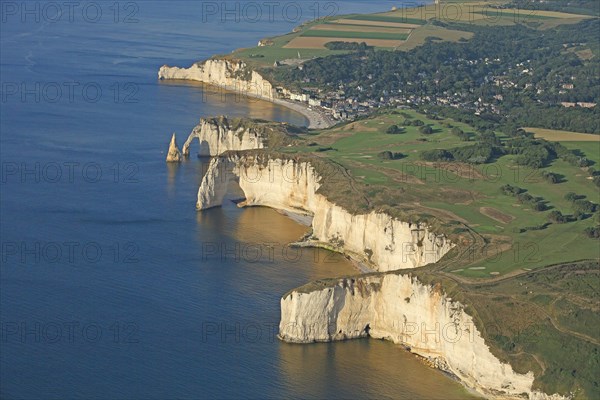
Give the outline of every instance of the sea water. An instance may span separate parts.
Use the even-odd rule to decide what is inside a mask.
[[[182,1],[82,2],[72,9],[61,2],[2,2],[0,155],[2,164],[0,203],[2,255],[0,289],[1,311],[0,394],[2,398],[112,398],[116,399],[211,398],[366,398],[445,399],[470,397],[462,386],[392,343],[367,339],[328,344],[292,345],[276,340],[280,297],[289,290],[315,279],[357,273],[355,267],[341,256],[314,249],[293,250],[284,245],[301,237],[308,229],[267,208],[238,209],[233,203],[199,214],[195,209],[196,193],[207,161],[193,157],[182,165],[167,165],[164,160],[171,132],[177,132],[180,144],[202,116],[245,116],[306,124],[305,117],[282,107],[250,99],[235,99],[209,94],[199,85],[158,82],[156,73],[162,64],[187,66],[200,59],[256,44],[260,38],[285,32],[316,13],[368,12],[390,9],[390,1],[349,1],[298,3],[305,14],[299,20],[291,3],[277,3],[289,11],[286,17],[276,11],[271,19],[266,9],[257,24],[255,14],[214,16],[214,8],[224,3]],[[239,3],[227,2],[232,10]]]

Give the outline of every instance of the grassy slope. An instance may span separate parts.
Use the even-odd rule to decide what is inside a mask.
[[[571,191],[585,196],[598,204],[598,191],[583,171],[558,159],[544,169],[536,170],[516,165],[513,156],[504,156],[494,163],[476,166],[457,164],[426,164],[419,159],[419,151],[468,145],[473,142],[462,142],[450,133],[450,126],[458,126],[466,132],[473,132],[470,127],[449,120],[433,121],[412,111],[404,111],[415,119],[419,119],[432,126],[435,133],[431,135],[420,134],[417,127],[407,127],[405,134],[391,135],[384,133],[390,124],[401,124],[405,117],[401,115],[385,115],[326,131],[313,138],[321,147],[331,147],[335,149],[320,154],[348,168],[358,182],[364,185],[367,192],[385,189],[386,199],[396,203],[399,208],[421,209],[421,212],[467,222],[474,231],[499,243],[489,247],[487,260],[482,250],[466,266],[464,262],[455,268],[456,274],[468,277],[489,277],[491,272],[501,275],[517,270],[538,268],[553,262],[570,261],[576,253],[578,259],[599,257],[597,241],[583,237],[583,228],[596,225],[592,218],[565,224],[549,226],[546,230],[517,233],[519,228],[540,225],[546,222],[549,211],[536,212],[512,198],[501,194],[499,188],[505,184],[515,185],[528,190],[530,194],[545,198],[549,206],[567,215],[573,212],[570,202],[564,200],[564,194]],[[600,159],[600,146],[592,142],[578,142],[576,146],[592,160]],[[566,182],[549,185],[541,176],[543,170],[565,175]],[[384,150],[400,152],[407,157],[398,160],[383,161],[376,155]],[[482,207],[491,208],[512,219],[505,223],[480,212]],[[499,244],[512,244],[509,249]],[[311,151],[315,148],[304,148],[303,151]],[[372,195],[375,205],[378,199]]]
[[[466,305],[494,354],[521,373],[533,371],[536,377],[535,388],[551,393],[574,394],[576,398],[594,398],[600,396],[598,375],[600,371],[599,327],[600,251],[597,240],[589,239],[582,234],[584,228],[595,224],[592,219],[551,226],[545,230],[516,234],[512,228],[539,224],[546,221],[547,212],[533,212],[498,191],[505,182],[525,188],[532,194],[543,197],[555,208],[569,214],[571,205],[562,197],[569,191],[585,194],[591,201],[600,202],[599,191],[586,177],[586,172],[558,160],[545,169],[564,175],[567,182],[551,185],[540,179],[540,172],[513,165],[513,156],[505,156],[493,163],[471,169],[463,166],[459,175],[440,165],[422,165],[417,152],[427,149],[463,146],[473,142],[461,142],[449,132],[454,125],[466,132],[474,131],[469,126],[449,120],[433,121],[413,111],[401,111],[414,119],[419,119],[432,126],[434,134],[421,135],[416,127],[408,127],[405,134],[391,135],[385,133],[387,126],[403,122],[407,115],[387,114],[304,136],[298,147],[281,149],[287,157],[304,158],[318,164],[317,170],[335,179],[326,179],[322,191],[334,201],[357,212],[378,207],[385,203],[408,214],[433,215],[445,222],[456,219],[493,244],[476,243],[473,253],[460,255],[460,246],[437,264],[409,271],[428,284],[441,283],[450,297]],[[564,142],[569,148],[577,149],[596,162],[600,162],[600,147],[595,142]],[[515,218],[504,224],[481,213],[480,207],[490,207]],[[385,150],[403,153],[406,157],[399,160],[383,161],[376,154]],[[330,281],[308,284],[307,289],[333,283],[335,279]],[[340,166],[350,172],[351,177],[340,174]],[[597,260],[592,262],[570,263],[582,259]]]

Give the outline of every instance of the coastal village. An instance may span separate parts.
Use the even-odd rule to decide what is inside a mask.
[[[332,125],[339,121],[351,121],[371,114],[376,110],[382,108],[404,108],[413,106],[428,105],[450,106],[459,109],[472,111],[475,115],[486,114],[501,114],[500,106],[506,94],[512,92],[524,92],[529,91],[534,97],[548,91],[554,92],[560,97],[568,98],[569,92],[573,90],[577,82],[574,76],[566,77],[561,80],[550,85],[546,82],[531,83],[527,77],[533,76],[533,70],[527,67],[526,63],[519,63],[512,68],[499,75],[488,75],[481,84],[493,84],[496,88],[495,93],[487,98],[476,96],[469,89],[461,92],[443,92],[438,95],[417,95],[401,89],[396,92],[385,90],[381,93],[373,94],[368,87],[359,86],[355,88],[361,95],[347,95],[348,86],[341,82],[337,89],[326,90],[313,85],[310,78],[305,79],[306,86],[300,91],[290,91],[280,86],[275,88],[274,97],[307,105],[311,109],[319,113]],[[478,60],[457,59],[448,61],[467,67],[482,63],[486,64],[499,63],[499,59],[490,60],[486,58]],[[574,99],[570,101],[561,101],[557,102],[563,107],[572,107],[591,108],[595,107],[597,103]],[[419,84],[408,80],[405,84],[407,88]],[[432,78],[423,73],[419,76],[424,79]],[[276,63],[274,67],[279,67],[285,63]],[[302,70],[301,64],[295,67]]]

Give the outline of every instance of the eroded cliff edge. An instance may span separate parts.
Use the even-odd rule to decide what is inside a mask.
[[[355,277],[314,282],[287,293],[281,300],[280,339],[295,343],[342,340],[368,336],[387,340],[404,345],[412,352],[425,358],[435,367],[452,374],[467,386],[490,398],[562,399],[560,395],[550,396],[532,389],[534,378],[534,373],[518,374],[508,363],[503,363],[494,356],[464,306],[446,296],[440,286],[425,285],[409,273],[396,271]]]
[[[379,272],[354,277],[314,282],[289,292],[281,300],[280,338],[285,341],[299,343],[340,340],[369,336],[403,344],[411,351],[429,360],[433,366],[452,374],[467,386],[490,398],[563,399],[559,394],[550,395],[534,390],[534,372],[520,373],[494,355],[465,306],[447,296],[440,285],[423,284],[414,274],[403,269],[420,267],[437,262],[454,247],[449,238],[421,223],[404,222],[381,211],[360,213],[337,204],[328,197],[331,182],[340,181],[342,185],[352,185],[343,175],[343,171],[318,157],[261,150],[236,152],[227,152],[213,159],[198,191],[197,209],[202,210],[221,205],[231,184],[236,182],[246,198],[239,206],[264,206],[312,216],[312,233],[305,238],[307,245],[322,246],[363,261]]]
[[[234,92],[239,95],[251,97],[275,103],[293,110],[303,115],[308,121],[308,127],[312,129],[324,129],[334,125],[336,121],[314,108],[308,107],[308,103],[295,102],[287,100],[293,96],[291,91],[283,87],[276,87],[267,79],[243,61],[225,58],[212,58],[207,60],[195,63],[189,68],[172,67],[164,64],[159,70],[158,75],[159,80],[188,80],[202,82],[219,88]]]
[[[247,64],[242,61],[237,60],[217,59],[210,59],[205,61],[194,63],[191,67],[187,68],[172,67],[165,65],[161,67],[158,73],[159,79],[173,79],[190,80],[202,82],[247,95],[273,101],[274,97],[272,84],[257,72],[249,68]]]
[[[288,146],[294,144],[298,139],[297,134],[299,129],[288,124],[245,118],[229,118],[225,116],[221,116],[213,118],[202,118],[199,123],[191,132],[183,146],[182,150],[183,156],[188,157],[190,153],[190,147],[195,139],[200,145],[198,155],[203,156],[217,156],[229,151],[236,151],[256,149],[262,149],[268,147]]]
[[[363,214],[356,214],[331,201],[320,191],[324,179],[332,180],[344,173],[334,168],[317,170],[322,166],[318,159],[306,160],[289,154],[256,152],[229,152],[212,160],[198,192],[197,209],[202,210],[221,205],[231,181],[236,182],[246,197],[240,206],[265,206],[296,213],[312,215],[312,234],[305,240],[305,245],[320,246],[344,253],[371,266],[374,270],[383,271],[420,267],[439,260],[454,246],[446,237],[435,233],[422,224],[403,222],[383,212],[373,211]]]

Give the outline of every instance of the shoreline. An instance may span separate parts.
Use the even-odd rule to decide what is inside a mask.
[[[297,242],[288,244],[291,247],[301,247],[322,248],[339,253],[353,263],[360,272],[359,278],[361,275],[365,279],[372,277],[370,272],[376,275],[386,276],[388,274],[392,274],[398,270],[377,273],[366,269],[368,263],[365,259],[361,263],[361,257],[351,251],[340,248],[336,244],[325,241],[315,240],[311,240],[312,234],[307,234]],[[501,387],[501,383],[480,382],[476,375],[465,373],[468,375],[456,375],[456,380],[468,391],[482,397],[487,398],[509,399],[519,397],[509,394],[503,395],[501,390],[497,395],[494,392],[496,388]],[[419,357],[419,356],[430,362],[429,366],[442,371],[452,373],[448,363],[447,358],[457,360],[456,354],[446,352],[444,348],[440,348],[438,352],[428,352],[426,347],[421,349],[423,352],[418,352],[419,348],[418,346],[409,351]],[[307,226],[311,222],[312,216],[296,206],[292,209],[284,202],[275,206],[266,206],[295,221]],[[512,384],[527,384],[526,380],[530,378],[529,371],[526,375],[514,373],[511,368],[508,372],[508,378]],[[486,364],[492,371],[501,371],[503,377],[505,369],[504,365],[497,357],[492,354],[490,359],[484,357],[483,361],[489,361],[493,364]],[[528,394],[529,398],[564,399],[558,395],[548,395],[537,392],[530,387],[526,387],[523,392]],[[285,336],[280,336],[285,342],[310,343],[320,340],[307,338],[306,341],[284,340]],[[288,294],[300,288],[295,288],[282,297],[282,301],[286,299]],[[428,284],[424,283],[417,279],[419,285],[425,288]],[[464,359],[458,358],[458,366],[463,365]],[[485,339],[481,336],[481,346],[486,345]],[[335,341],[334,339],[322,340],[325,342],[331,342]],[[378,339],[391,339],[388,337],[375,337]],[[438,293],[435,289],[429,295]],[[322,300],[319,296],[315,304]],[[314,311],[314,315],[318,315],[319,310]],[[496,363],[500,366],[501,370],[496,368]],[[430,354],[435,357],[429,358]],[[261,204],[256,204],[253,206],[258,206]],[[400,272],[399,275],[405,275]],[[354,296],[354,290],[351,295]],[[351,339],[354,337],[350,337],[346,339]],[[487,345],[486,349],[490,349]]]
[[[336,123],[323,112],[314,109],[301,103],[285,99],[268,97],[247,92],[242,93],[235,87],[226,85],[214,84],[207,82],[190,79],[181,79],[159,78],[159,81],[179,81],[188,83],[199,82],[202,84],[203,89],[205,84],[210,89],[222,90],[255,99],[261,100],[285,107],[302,115],[308,120],[307,129],[326,129],[335,125]]]
[[[279,99],[275,98],[269,101],[273,102],[272,103],[280,105],[297,112],[301,114],[307,118],[309,122],[308,129],[326,129],[331,127],[335,125],[336,123],[323,113],[300,103],[285,99]]]
[[[335,250],[325,243],[307,240],[301,240],[287,245],[294,247],[319,248],[328,250],[343,255],[347,260],[351,262],[356,269],[362,274],[377,272],[357,257],[354,257],[346,252]],[[310,227],[312,226],[312,221],[313,217],[311,215],[299,213],[295,213],[287,210],[272,208],[277,212],[284,216],[303,226]]]

